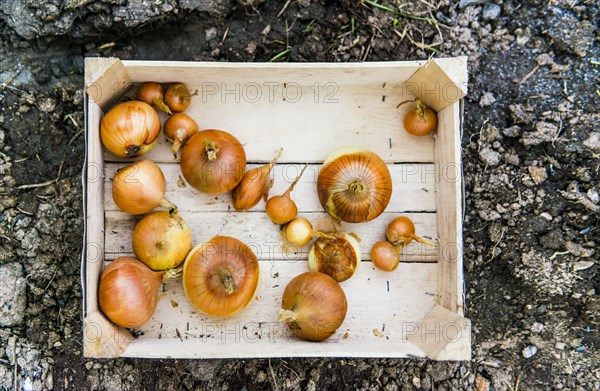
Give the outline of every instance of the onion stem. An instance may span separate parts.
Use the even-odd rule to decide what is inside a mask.
[[[362,193],[364,190],[365,186],[358,180],[354,180],[349,186],[348,188],[350,192],[354,195],[358,195]]]
[[[165,271],[162,277],[163,281],[163,282],[169,279],[175,278],[181,275],[183,268],[183,264],[179,266],[179,267],[171,269]]]
[[[131,146],[127,146],[126,149],[125,153],[126,157],[133,157],[137,155],[141,150],[142,149],[141,146],[137,145],[129,145]]]
[[[278,311],[278,318],[279,320],[284,322],[289,323],[296,321],[296,314],[294,311],[282,309]]]
[[[160,206],[169,212],[170,215],[176,214],[178,211],[178,209],[176,205],[171,202],[165,197],[163,197],[160,202]]]
[[[414,240],[418,242],[429,246],[436,247],[437,247],[437,243],[433,242],[421,237],[416,235],[417,234],[412,234],[411,237]]]
[[[293,190],[295,186],[298,182],[302,176],[308,166],[308,164],[305,164],[305,165],[298,176],[295,179],[290,185],[283,195],[285,197],[289,197],[290,194]]]
[[[153,105],[160,110],[165,112],[170,115],[172,115],[172,113],[170,109],[164,102],[162,98],[163,97],[155,97],[152,101]]]
[[[212,162],[216,160],[217,160],[217,154],[219,150],[216,146],[213,140],[209,139],[205,139],[205,148],[207,155],[208,161]]]
[[[220,267],[217,271],[217,273],[220,279],[221,284],[223,285],[227,293],[230,294],[234,293],[238,288],[238,287],[230,272],[222,267]]]

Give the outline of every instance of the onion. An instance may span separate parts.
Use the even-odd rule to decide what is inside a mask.
[[[406,216],[401,216],[396,218],[388,225],[386,233],[387,239],[390,243],[396,246],[400,245],[405,246],[409,244],[413,240],[417,241],[417,242],[431,246],[436,246],[436,243],[425,239],[416,235],[415,230],[415,226],[411,219]]]
[[[172,112],[176,113],[185,111],[190,106],[191,102],[191,97],[198,94],[197,90],[192,94],[186,84],[180,83],[173,83],[168,87],[164,98],[166,105],[170,108]]]
[[[241,211],[249,209],[255,206],[259,202],[262,197],[267,197],[272,183],[269,179],[271,171],[281,154],[282,150],[281,147],[276,155],[269,164],[254,168],[246,172],[238,185],[233,189],[232,196],[233,206],[237,211]]]
[[[430,134],[437,126],[437,115],[433,110],[424,104],[418,97],[415,101],[416,103],[416,109],[408,112],[404,118],[404,126],[407,132],[415,136],[424,136]]]
[[[278,224],[284,224],[289,222],[297,216],[298,209],[296,203],[291,198],[291,193],[299,180],[308,166],[308,164],[306,164],[299,174],[284,193],[283,195],[275,196],[268,200],[266,207],[266,213],[273,223]]]
[[[314,243],[309,252],[308,257],[309,267],[311,271],[324,273],[328,275],[338,282],[345,281],[354,275],[361,261],[361,251],[356,237],[350,234],[339,232],[327,234],[332,237],[321,237]]]
[[[121,257],[111,262],[106,268],[101,275],[98,292],[99,307],[106,316],[117,325],[127,328],[138,328],[148,321],[152,316],[156,308],[159,289],[164,280],[177,276],[177,271],[161,272],[155,272],[134,258],[126,257]]]
[[[176,160],[178,152],[182,144],[193,134],[199,131],[199,127],[195,120],[183,113],[177,113],[165,120],[164,127],[164,132],[167,140],[173,143],[172,148],[172,152]]]
[[[375,266],[380,269],[386,271],[391,271],[395,270],[398,266],[400,261],[400,257],[399,252],[402,247],[395,247],[390,243],[386,241],[379,241],[374,244],[370,252],[372,261]]]
[[[223,236],[217,236],[197,246],[188,254],[183,267],[183,284],[186,295],[192,304],[199,310],[209,315],[225,317],[231,316],[243,310],[251,302],[258,288],[259,274],[259,264],[255,255],[249,247],[235,238]]]
[[[130,101],[119,104],[110,110],[103,118],[101,122],[100,129],[101,139],[103,144],[110,152],[119,157],[133,157],[143,155],[155,145],[160,131],[160,118],[154,109],[146,103],[138,101]]]
[[[225,131],[210,129],[193,134],[185,144],[182,151],[180,165],[184,177],[191,186],[202,192],[213,194],[225,193],[236,187],[244,175],[246,164],[246,156],[242,144],[233,136]]]
[[[118,207],[127,213],[134,214],[141,214],[146,213],[159,206],[161,206],[171,213],[176,212],[177,207],[165,198],[166,184],[163,172],[156,164],[149,160],[141,160],[118,170],[113,179],[112,192],[113,198]]]
[[[333,238],[331,235],[325,234],[321,232],[313,230],[312,224],[306,219],[299,217],[292,220],[286,227],[284,233],[285,238],[289,243],[294,244],[300,246],[304,246],[309,243],[312,239],[316,237],[320,237]]]
[[[310,341],[322,341],[334,334],[344,321],[347,311],[347,302],[345,294],[337,282],[325,274],[314,272],[306,272],[292,279],[285,288],[282,299],[282,308],[278,314],[278,318],[287,324],[291,331],[299,338]]]
[[[160,84],[155,82],[148,82],[143,84],[142,84],[138,90],[137,96],[137,100],[142,101],[150,105],[157,110],[160,110],[168,114],[172,114],[172,113],[168,106],[164,102],[163,97],[164,95],[163,90]]]
[[[336,219],[352,223],[369,221],[377,217],[384,211],[388,204],[392,193],[392,180],[386,164],[374,153],[367,150],[355,148],[345,148],[335,152],[326,159],[317,179],[317,189],[320,202],[326,212]]]
[[[133,250],[137,258],[147,266],[153,270],[166,270],[179,266],[185,259],[192,247],[192,236],[190,228],[184,220],[177,214],[172,215],[167,212],[155,212],[146,216],[138,222],[133,232],[132,241]]]

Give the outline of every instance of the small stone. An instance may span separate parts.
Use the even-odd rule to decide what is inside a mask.
[[[521,131],[521,130],[520,126],[516,125],[515,125],[508,128],[504,129],[502,133],[506,136],[509,137],[516,137],[520,135]]]
[[[559,350],[564,350],[564,349],[566,346],[566,344],[562,342],[556,342],[555,344],[555,348]]]
[[[494,102],[495,104],[496,100],[494,96],[491,92],[485,92],[480,99],[479,104],[482,107],[491,106]]]
[[[523,357],[527,359],[533,356],[537,353],[537,347],[533,345],[530,345],[523,349],[522,353]]]
[[[548,176],[545,167],[529,166],[528,169],[529,173],[535,184],[540,184],[544,182],[547,178]]]
[[[583,142],[583,145],[593,150],[594,151],[600,151],[600,132],[592,132],[588,138]]]
[[[558,135],[559,130],[557,126],[551,123],[542,121],[536,124],[536,130],[532,132],[526,132],[521,139],[521,143],[526,146],[538,145],[544,142],[549,142],[554,140]]]
[[[530,328],[530,331],[534,333],[539,333],[544,330],[544,325],[538,322],[534,322]]]
[[[577,257],[586,258],[588,258],[594,255],[595,251],[593,248],[587,248],[579,244],[569,241],[565,243],[565,245],[566,249],[573,255]]]
[[[587,193],[586,193],[588,197],[593,203],[598,204],[600,201],[600,194],[599,194],[597,189],[595,187],[590,189],[589,189]]]
[[[25,315],[26,305],[26,282],[23,276],[23,270],[21,264],[17,263],[8,263],[0,266],[0,326],[14,326],[22,323]]]
[[[54,99],[50,98],[45,98],[47,99],[41,99],[38,104],[40,111],[47,113],[52,112],[55,110],[56,106],[56,102]]]
[[[92,369],[94,363],[90,361],[91,362],[87,362],[86,361],[85,366],[88,371]]]
[[[479,374],[478,374],[475,380],[475,382],[474,387],[475,391],[487,391],[489,390],[490,382],[488,379]]]
[[[216,27],[212,27],[209,29],[205,30],[205,39],[206,41],[210,41],[216,38],[217,36],[217,31]]]
[[[575,271],[580,271],[588,269],[592,267],[595,263],[596,262],[590,261],[579,261],[574,264],[573,269]]]
[[[497,165],[500,161],[500,154],[492,149],[488,147],[483,147],[479,152],[479,156],[482,161],[487,165],[493,166]]]
[[[419,377],[415,375],[414,375],[412,379],[412,384],[413,382],[414,387],[418,389],[421,388],[421,382]]]
[[[492,20],[497,18],[501,13],[501,9],[499,5],[495,4],[489,4],[484,7],[482,14],[482,18]]]
[[[547,212],[543,212],[540,214],[540,218],[541,217],[549,221],[552,221],[553,217]]]

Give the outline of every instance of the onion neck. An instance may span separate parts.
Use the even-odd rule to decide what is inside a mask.
[[[169,279],[175,278],[181,275],[183,269],[183,265],[180,266],[176,268],[167,270],[161,273],[162,280],[163,282]]]
[[[213,140],[209,139],[205,139],[205,149],[207,156],[208,161],[213,162],[217,160],[217,154],[219,150],[216,146]]]
[[[416,100],[416,102],[417,106],[416,111],[419,117],[423,118],[425,114],[427,107],[418,97]]]
[[[225,289],[227,293],[231,295],[233,293],[238,289],[238,287],[230,272],[224,268],[220,267],[217,272],[218,275],[221,283]]]
[[[295,186],[298,182],[302,176],[308,166],[308,164],[305,164],[305,165],[299,174],[291,184],[288,188],[283,195],[283,197],[291,198],[290,197],[290,195],[293,190]]]
[[[297,319],[297,315],[294,311],[282,309],[278,311],[278,319],[281,321],[288,323],[295,322]]]
[[[418,242],[429,246],[436,247],[437,247],[437,243],[430,241],[424,238],[420,237],[415,234],[412,234],[411,237],[414,240]]]
[[[170,115],[172,115],[172,113],[170,109],[164,102],[162,98],[163,97],[157,97],[152,100],[152,102],[154,107]]]
[[[349,191],[352,195],[357,196],[361,194],[365,189],[364,183],[363,185],[360,180],[356,179],[355,180],[351,182],[348,186]]]
[[[164,196],[161,200],[159,205],[163,208],[168,211],[170,215],[176,214],[178,211],[178,209],[176,205],[171,202],[165,197]]]

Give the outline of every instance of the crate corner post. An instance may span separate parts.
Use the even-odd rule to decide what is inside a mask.
[[[120,357],[127,347],[132,338],[128,331],[121,327],[117,326],[112,323],[103,315],[98,310],[86,316],[84,320],[83,342],[84,352],[84,357],[95,358],[115,358]]]
[[[104,112],[121,97],[132,85],[131,79],[125,66],[121,60],[117,58],[85,57],[85,91],[91,102],[96,103]]]

